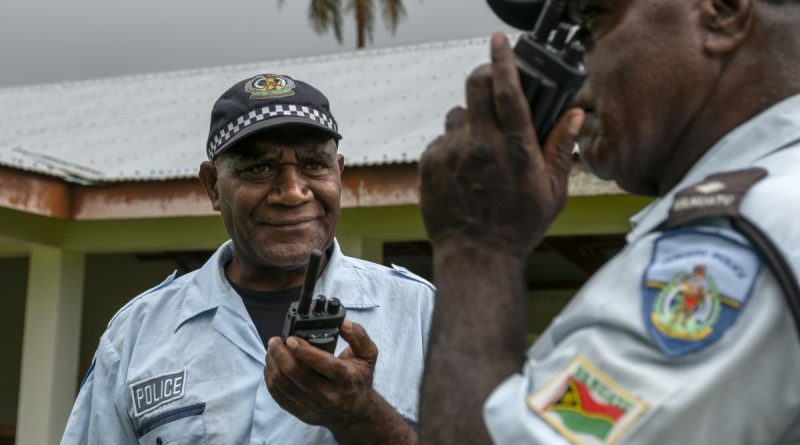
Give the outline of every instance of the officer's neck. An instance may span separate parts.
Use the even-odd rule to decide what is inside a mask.
[[[296,267],[290,267],[286,268],[257,265],[234,253],[232,260],[225,267],[225,272],[227,279],[240,287],[251,290],[268,292],[294,288],[302,286],[307,266],[306,264]],[[324,271],[328,261],[328,254],[323,257],[320,270]]]
[[[721,139],[736,128],[777,103],[800,92],[800,82],[796,79],[782,80],[781,69],[767,60],[763,60],[763,66],[776,66],[776,70],[762,69],[753,69],[750,63],[729,64],[721,74],[713,89],[674,144],[661,175],[656,181],[655,185],[658,196],[663,196],[678,184],[698,160]]]

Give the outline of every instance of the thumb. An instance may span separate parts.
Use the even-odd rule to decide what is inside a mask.
[[[353,356],[359,359],[367,362],[374,366],[377,361],[378,353],[378,348],[370,338],[363,326],[345,319],[341,328],[341,337],[346,340],[350,347]]]
[[[578,108],[574,108],[567,111],[559,120],[549,136],[545,145],[543,156],[546,164],[551,173],[566,180],[572,165],[572,151],[583,123],[585,115],[583,110]]]

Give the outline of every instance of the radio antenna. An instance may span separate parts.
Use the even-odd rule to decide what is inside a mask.
[[[557,27],[565,10],[567,0],[547,0],[532,31],[532,36],[534,41],[542,43],[547,42],[550,35],[551,31]]]
[[[298,303],[297,312],[300,315],[306,315],[310,312],[310,307],[320,266],[321,260],[323,255],[321,251],[314,248],[310,253],[308,264],[303,286],[301,290],[301,295]]]

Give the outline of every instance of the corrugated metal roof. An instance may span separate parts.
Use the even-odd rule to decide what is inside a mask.
[[[204,69],[0,90],[0,164],[59,177],[78,183],[185,178],[195,176],[199,165],[204,159],[211,107],[218,96],[237,81],[257,73],[280,73],[309,82],[327,95],[344,139],[339,147],[350,165],[367,165],[415,161],[430,141],[443,131],[444,116],[451,107],[463,103],[463,81],[475,66],[488,60],[488,38],[476,38],[323,56]]]

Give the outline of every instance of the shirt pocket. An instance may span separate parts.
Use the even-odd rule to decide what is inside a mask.
[[[172,445],[207,444],[204,418],[205,402],[173,409],[160,414],[143,423],[137,431],[139,445]]]

